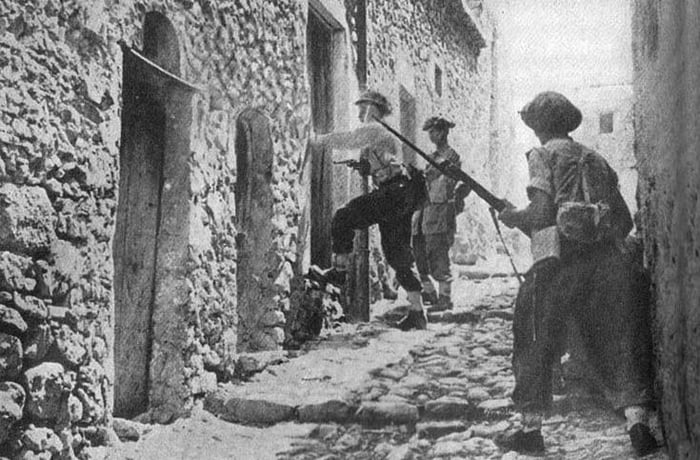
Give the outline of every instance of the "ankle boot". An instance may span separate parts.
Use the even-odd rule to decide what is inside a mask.
[[[540,430],[525,431],[521,429],[514,431],[500,434],[496,436],[494,440],[496,445],[506,451],[515,451],[521,454],[536,456],[543,456],[546,451],[542,434]]]
[[[399,321],[397,327],[402,330],[407,331],[412,329],[423,330],[427,329],[427,316],[423,307],[421,295],[418,291],[407,292],[409,303],[410,301],[411,306],[406,316]]]
[[[421,296],[424,304],[429,304],[436,305],[438,300],[437,293],[433,284],[429,277],[422,275],[422,291]]]
[[[312,265],[305,276],[305,278],[318,283],[323,286],[327,284],[333,285],[339,288],[343,288],[345,286],[346,276],[346,272],[339,270],[334,267],[326,269],[323,269],[316,265]]]
[[[329,284],[333,285],[339,288],[343,288],[345,286],[347,270],[349,263],[349,254],[333,254],[333,267],[328,269],[322,269],[316,265],[312,265],[305,277],[322,285]]]
[[[453,304],[450,297],[442,295],[438,297],[438,300],[433,309],[435,311],[439,311],[452,310],[453,308]]]

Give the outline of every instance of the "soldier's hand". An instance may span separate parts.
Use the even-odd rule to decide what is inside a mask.
[[[499,220],[504,223],[507,227],[512,228],[516,227],[520,220],[519,215],[515,207],[512,203],[507,200],[503,200],[505,207],[498,215]]]
[[[369,162],[366,158],[362,158],[357,162],[357,166],[355,168],[359,173],[362,176],[369,176],[371,171],[370,163]]]
[[[463,200],[470,194],[472,190],[470,186],[465,183],[462,182],[456,187],[455,192],[455,198],[459,200]]]

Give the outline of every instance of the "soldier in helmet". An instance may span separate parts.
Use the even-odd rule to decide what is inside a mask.
[[[452,308],[451,291],[452,279],[449,256],[449,250],[454,242],[454,235],[456,228],[456,214],[462,210],[464,197],[469,193],[464,186],[460,187],[460,196],[457,196],[457,181],[443,174],[436,168],[429,164],[425,170],[428,199],[424,207],[414,213],[412,224],[412,238],[414,253],[423,288],[423,301],[432,304],[434,310],[447,310]],[[424,122],[423,130],[428,132],[430,140],[435,144],[436,149],[431,156],[437,163],[450,162],[455,168],[460,168],[461,160],[458,154],[448,143],[449,130],[456,125],[442,117],[431,117]],[[431,278],[437,282],[438,286],[436,290]]]
[[[324,270],[315,266],[311,267],[307,277],[339,286],[344,286],[350,255],[353,249],[354,231],[378,224],[383,252],[388,263],[395,271],[398,282],[407,292],[410,305],[408,314],[399,322],[398,327],[403,330],[427,328],[427,319],[421,299],[421,283],[417,275],[411,247],[411,216],[425,199],[425,182],[421,172],[410,166],[402,164],[399,154],[400,149],[392,135],[376,122],[374,118],[381,119],[391,113],[391,107],[385,96],[375,91],[366,91],[357,101],[361,126],[351,131],[337,132],[316,136],[311,142],[316,145],[331,149],[348,150],[361,149],[361,159],[366,162],[375,187],[371,193],[353,199],[334,213],[331,229],[333,256],[333,267]]]
[[[515,300],[513,367],[515,377],[514,402],[523,414],[523,428],[499,437],[497,441],[504,448],[530,454],[544,454],[545,447],[540,422],[552,403],[552,367],[564,350],[567,320],[572,319],[582,332],[583,344],[596,378],[614,408],[625,415],[631,444],[639,455],[646,455],[658,447],[647,423],[647,412],[653,402],[653,355],[649,311],[648,282],[634,266],[633,256],[623,249],[622,242],[634,226],[629,211],[619,191],[617,175],[602,156],[572,139],[569,134],[582,122],[582,113],[562,94],[549,91],[538,95],[519,112],[525,124],[533,130],[542,145],[529,151],[527,155],[530,179],[527,189],[530,205],[518,210],[509,204],[498,216],[505,225],[519,228],[531,236],[534,247],[537,234],[551,235],[549,246],[558,248],[558,254],[533,265]],[[601,206],[601,221],[609,222],[603,226],[582,225],[585,214],[574,215],[569,210]]]

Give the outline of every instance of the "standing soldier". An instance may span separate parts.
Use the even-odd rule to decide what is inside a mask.
[[[552,365],[559,358],[565,342],[567,319],[572,318],[581,329],[587,354],[606,395],[614,407],[625,415],[631,442],[638,455],[645,455],[657,448],[656,442],[647,423],[647,411],[653,404],[652,339],[648,313],[648,286],[640,271],[635,269],[632,258],[622,250],[622,242],[633,226],[629,211],[619,191],[617,175],[600,154],[571,139],[569,135],[582,122],[582,113],[565,96],[555,92],[545,92],[537,95],[520,113],[525,124],[533,130],[542,145],[527,153],[530,178],[527,191],[530,202],[526,208],[518,210],[509,205],[498,216],[508,227],[516,227],[533,236],[533,247],[537,234],[552,237],[541,241],[548,247],[559,247],[558,256],[539,262],[530,270],[516,300],[514,323],[513,367],[516,383],[512,400],[523,414],[523,429],[499,437],[498,442],[502,447],[523,453],[544,454],[545,446],[541,431],[542,419],[552,403]]]
[[[423,300],[432,304],[434,310],[445,310],[452,309],[451,290],[452,279],[449,255],[449,250],[453,244],[456,227],[456,215],[463,207],[463,199],[469,191],[460,186],[460,191],[467,191],[459,196],[455,193],[457,181],[444,175],[436,168],[429,164],[426,168],[425,173],[428,192],[428,200],[423,208],[414,213],[412,223],[412,234],[414,254],[423,289]],[[430,140],[437,147],[431,157],[438,163],[448,162],[460,169],[461,159],[448,142],[449,131],[455,124],[443,118],[431,117],[424,123],[423,130],[428,132]],[[437,292],[431,280],[431,276],[438,284]]]
[[[421,299],[421,285],[416,272],[411,246],[411,216],[426,198],[425,182],[421,172],[411,166],[402,164],[398,154],[400,150],[393,137],[374,118],[381,119],[391,113],[390,104],[383,95],[375,91],[367,91],[355,102],[359,107],[359,115],[362,125],[352,131],[332,133],[318,136],[311,142],[318,146],[343,150],[361,149],[361,161],[365,164],[376,188],[371,192],[352,200],[334,213],[331,229],[333,256],[333,267],[325,270],[312,265],[307,276],[313,280],[344,286],[349,260],[349,255],[353,248],[354,232],[378,223],[383,251],[389,265],[395,270],[398,282],[407,292],[410,305],[408,314],[399,322],[398,327],[403,330],[427,328],[427,319]]]

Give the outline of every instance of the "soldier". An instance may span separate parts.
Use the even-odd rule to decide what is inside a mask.
[[[427,328],[427,317],[421,300],[421,285],[416,272],[411,246],[411,216],[426,198],[425,182],[421,172],[411,166],[402,164],[398,155],[400,150],[395,140],[373,117],[380,119],[391,113],[390,104],[383,95],[375,91],[366,91],[356,102],[359,108],[359,115],[362,125],[356,129],[346,132],[336,132],[318,136],[311,142],[317,146],[345,150],[361,149],[361,160],[365,161],[376,188],[368,194],[355,198],[336,211],[332,220],[331,230],[333,254],[333,267],[323,270],[313,265],[306,277],[340,286],[344,286],[349,260],[349,254],[353,248],[354,231],[378,224],[383,252],[389,265],[395,270],[398,282],[407,292],[410,305],[408,314],[399,322],[398,327],[403,330]]]
[[[456,196],[457,181],[442,174],[437,168],[429,164],[425,170],[426,181],[428,192],[428,200],[423,208],[414,213],[412,223],[412,237],[414,253],[423,288],[423,301],[433,305],[433,309],[438,311],[452,309],[451,290],[452,279],[449,255],[449,250],[454,242],[454,235],[456,228],[456,213],[463,208],[463,198],[469,193],[464,186],[460,187],[460,196]],[[431,117],[424,122],[423,130],[428,132],[430,140],[437,147],[431,157],[438,163],[448,162],[458,169],[461,164],[461,159],[448,142],[449,131],[455,124],[443,118]],[[438,283],[437,293],[430,276]]]
[[[503,447],[525,453],[543,454],[545,447],[540,428],[543,415],[549,409],[552,399],[551,377],[552,366],[564,349],[567,319],[571,318],[578,324],[589,360],[606,395],[614,407],[625,415],[631,443],[639,455],[650,453],[658,446],[647,424],[647,411],[653,402],[652,342],[648,311],[649,287],[640,270],[636,270],[631,256],[622,250],[622,242],[632,228],[632,220],[618,187],[617,175],[598,153],[574,141],[569,135],[582,122],[582,113],[567,98],[557,92],[546,92],[537,95],[520,113],[525,124],[533,130],[542,144],[527,153],[530,180],[527,191],[531,203],[520,211],[509,205],[498,216],[508,227],[517,227],[532,236],[533,249],[540,235],[550,235],[543,247],[558,248],[558,254],[535,265],[528,273],[516,300],[513,328],[514,336],[513,367],[516,383],[513,399],[523,415],[523,429],[500,437],[498,443]],[[589,222],[588,216],[594,214],[599,217]]]

